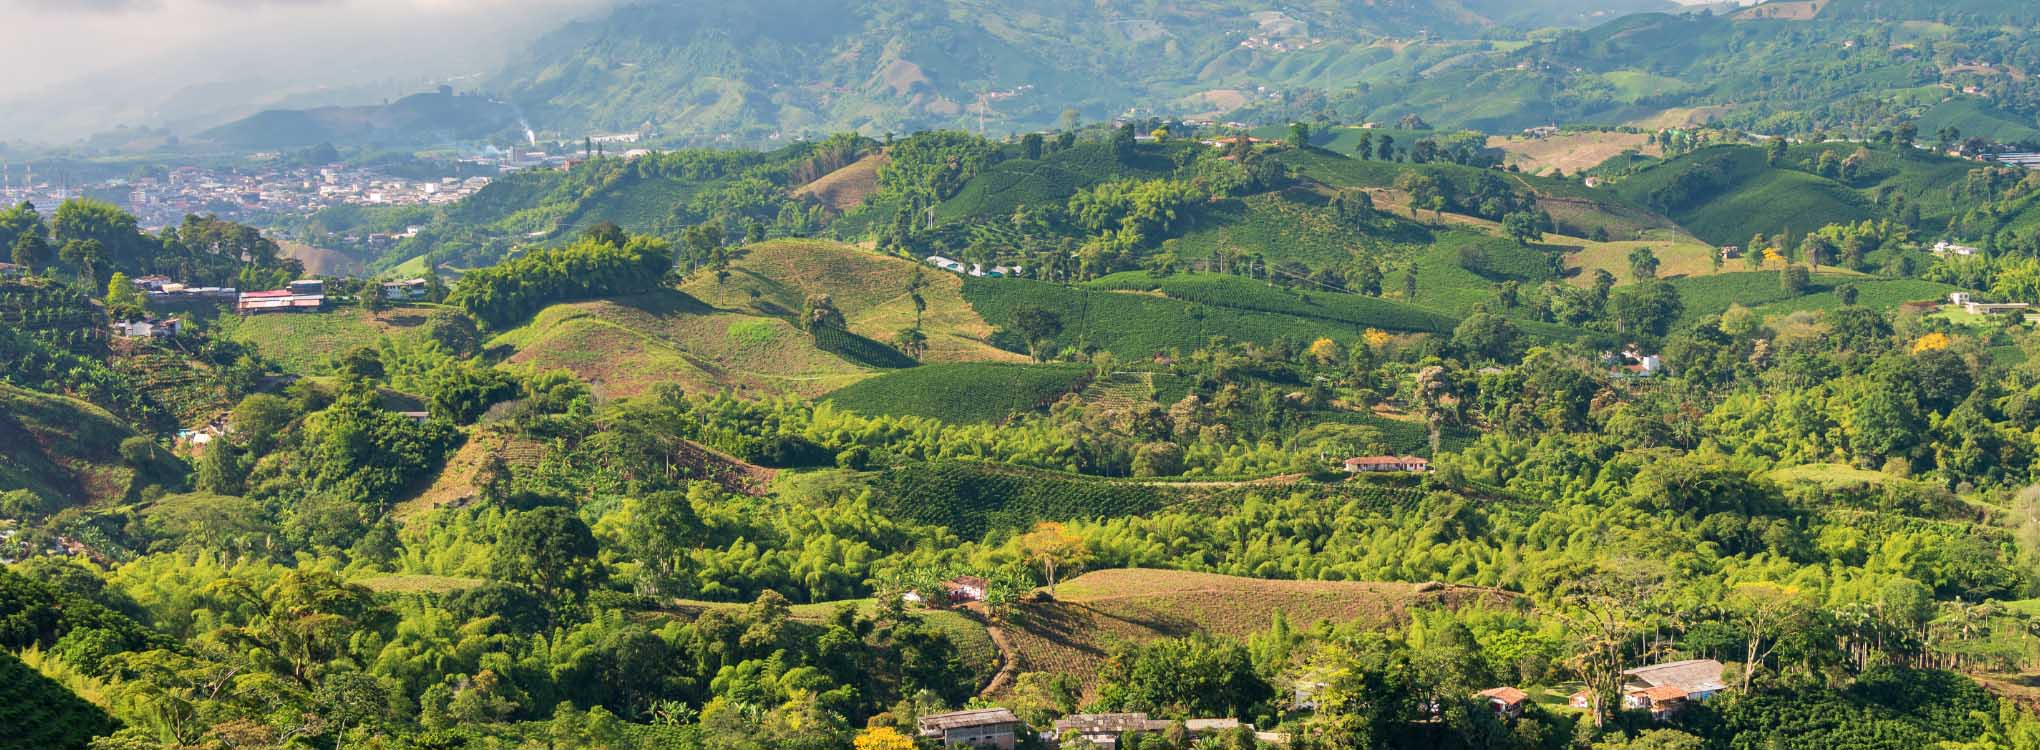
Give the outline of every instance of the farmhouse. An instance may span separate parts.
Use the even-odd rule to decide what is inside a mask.
[[[147,319],[132,321],[122,321],[113,323],[111,327],[113,335],[125,338],[168,338],[176,336],[181,330],[182,320],[174,318],[166,319]]]
[[[1698,659],[1659,664],[1625,670],[1621,704],[1624,709],[1647,711],[1656,719],[1664,720],[1691,704],[1705,702],[1726,688],[1722,681],[1723,666],[1716,660]],[[1592,692],[1585,690],[1572,694],[1569,701],[1575,708],[1589,708],[1592,702]]]
[[[318,280],[301,280],[291,282],[286,289],[239,293],[236,311],[245,314],[292,311],[317,311],[323,308],[325,301],[323,282]]]
[[[1160,719],[1151,719],[1147,713],[1110,713],[1106,714],[1075,714],[1056,720],[1052,735],[1058,746],[1068,746],[1077,740],[1101,750],[1114,750],[1122,736],[1142,734],[1158,734],[1166,731],[1177,722]],[[1229,731],[1242,726],[1238,720],[1230,718],[1192,719],[1182,721],[1184,728],[1193,739],[1224,731]]]
[[[919,732],[922,738],[941,741],[943,748],[995,748],[999,750],[1013,750],[1016,745],[1016,730],[1020,723],[1016,715],[1010,710],[1002,708],[992,708],[923,716],[919,721]]]
[[[1344,463],[1345,469],[1348,473],[1399,472],[1430,472],[1430,465],[1427,458],[1412,456],[1365,456],[1346,459]]]
[[[950,602],[981,602],[986,599],[989,583],[985,578],[965,575],[956,577],[944,582],[943,587]]]
[[[1517,688],[1504,686],[1480,691],[1476,696],[1487,700],[1489,706],[1497,716],[1505,720],[1512,720],[1520,717],[1523,713],[1529,697],[1527,693]]]
[[[1959,256],[1972,256],[1981,252],[1978,248],[1942,241],[1936,244],[1932,249],[1933,254],[1943,256],[1952,254]]]
[[[925,259],[929,264],[941,269],[959,273],[965,273],[968,269],[962,262],[942,256],[936,255],[931,255]]]
[[[386,282],[381,284],[384,299],[392,301],[412,301],[426,299],[429,285],[426,279],[418,278],[405,280]]]
[[[1976,301],[1971,295],[1965,292],[1954,292],[1949,295],[1950,303],[1973,315],[1990,315],[2025,311],[2033,306],[2027,303],[1988,303]]]

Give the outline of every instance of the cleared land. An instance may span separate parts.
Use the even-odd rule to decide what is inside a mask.
[[[394,308],[375,313],[356,307],[345,307],[326,312],[312,313],[276,313],[233,319],[230,335],[234,341],[255,346],[264,357],[276,362],[288,372],[303,375],[329,373],[332,359],[356,347],[371,346],[384,337],[402,336],[423,325],[431,312],[426,308]]]
[[[880,167],[889,162],[888,158],[881,154],[871,154],[793,191],[792,195],[797,198],[813,197],[837,213],[845,212],[862,205],[868,197],[877,190],[877,175]]]
[[[358,275],[366,269],[364,262],[340,252],[285,240],[278,242],[285,257],[297,259],[303,263],[307,275]]]
[[[1507,152],[1506,164],[1515,165],[1529,174],[1541,174],[1555,168],[1570,175],[1593,168],[1626,151],[1635,150],[1650,156],[1661,156],[1661,150],[1647,143],[1647,136],[1642,133],[1602,132],[1565,133],[1543,138],[1531,138],[1515,136],[1497,136],[1489,138],[1487,145]]]
[[[1092,572],[1058,585],[1053,600],[1023,604],[1004,630],[1019,671],[1051,671],[1094,678],[1114,642],[1139,642],[1204,633],[1240,638],[1267,628],[1278,611],[1297,627],[1323,621],[1385,627],[1406,622],[1411,611],[1431,607],[1453,607],[1476,602],[1507,603],[1515,598],[1495,591],[1452,586],[1393,583],[1258,580],[1212,574],[1140,569],[1117,569]]]
[[[1712,259],[1717,251],[1714,247],[1690,237],[1668,232],[1652,232],[1649,240],[1601,242],[1554,235],[1545,237],[1543,243],[1570,248],[1564,260],[1569,280],[1574,284],[1591,285],[1595,270],[1604,270],[1615,276],[1618,284],[1634,283],[1628,255],[1641,247],[1650,249],[1659,261],[1657,277],[1663,279],[1701,276],[1716,273]],[[1723,265],[1723,272],[1745,268],[1740,259],[1732,259]]]

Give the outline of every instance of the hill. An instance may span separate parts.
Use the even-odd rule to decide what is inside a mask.
[[[963,277],[902,258],[878,254],[836,242],[788,239],[746,246],[735,253],[728,278],[719,280],[712,274],[698,274],[684,286],[685,291],[699,300],[724,309],[795,320],[811,295],[826,295],[844,315],[851,332],[874,341],[891,343],[901,330],[915,325],[916,315],[909,286],[917,272],[925,285],[920,294],[928,308],[920,315],[922,331],[928,340],[923,362],[1017,361],[1025,358],[986,343],[993,329],[965,300]]]
[[[130,426],[110,413],[81,401],[0,384],[0,492],[21,489],[39,495],[50,508],[124,501],[134,496],[149,474],[122,458],[121,443],[138,435]]]
[[[323,144],[386,147],[435,144],[460,140],[475,140],[516,129],[519,119],[514,106],[481,95],[454,95],[450,90],[412,95],[381,105],[318,108],[305,110],[270,110],[202,132],[198,138],[229,148],[252,150],[300,148]]]
[[[1945,284],[1915,279],[1887,279],[1844,274],[1813,274],[1811,285],[1805,293],[1797,296],[1786,294],[1777,271],[1765,272],[1732,272],[1697,278],[1675,279],[1670,282],[1679,292],[1685,307],[1683,321],[1690,322],[1725,311],[1732,305],[1750,307],[1763,314],[1780,314],[1797,310],[1826,310],[1840,308],[1842,304],[1835,291],[1844,284],[1856,287],[1859,295],[1857,305],[1888,311],[1908,302],[1941,300],[1957,288]]]
[[[643,394],[659,383],[678,384],[690,392],[711,392],[729,389],[753,395],[793,394],[813,397],[876,373],[876,368],[824,350],[816,338],[780,318],[717,308],[677,290],[662,291],[622,298],[560,304],[547,307],[525,325],[504,332],[487,342],[490,349],[506,352],[508,364],[544,370],[565,369],[590,384],[601,398],[624,398]]]
[[[1358,623],[1371,627],[1390,627],[1405,623],[1414,611],[1433,608],[1451,609],[1476,603],[1507,604],[1514,597],[1486,589],[1395,583],[1260,580],[1202,573],[1140,569],[1116,569],[1091,572],[1056,585],[1052,599],[1023,604],[1004,633],[1020,672],[1044,671],[1077,676],[1089,688],[1115,644],[1207,634],[1238,638],[1267,629],[1278,613],[1299,628],[1319,622]]]
[[[1711,147],[1646,168],[1618,182],[1616,192],[1665,213],[1701,239],[1717,244],[1738,244],[1748,240],[1753,232],[1772,234],[1788,228],[1799,235],[1833,223],[1854,223],[1875,215],[1868,200],[1838,182],[1807,173],[1768,166],[1762,149],[1750,146],[1726,145]]]
[[[374,347],[380,339],[408,335],[425,324],[429,316],[429,309],[403,306],[374,313],[353,305],[322,312],[260,315],[222,318],[222,330],[231,340],[254,347],[267,359],[278,364],[286,372],[302,375],[330,374],[332,362],[347,351],[359,347]]]
[[[11,653],[0,651],[0,720],[8,729],[7,736],[0,740],[0,747],[22,750],[84,750],[95,737],[112,733],[118,725],[105,711],[82,698],[63,685],[42,675]]]
[[[838,407],[861,414],[877,416],[911,416],[937,419],[951,423],[990,423],[1002,421],[1014,413],[1037,410],[1078,389],[1088,380],[1088,369],[1072,365],[1036,365],[1013,363],[951,363],[927,365],[893,372],[859,382],[829,394],[826,400]]]
[[[1099,118],[1136,106],[1156,106],[1254,86],[1348,85],[1356,74],[1396,55],[1373,43],[1382,37],[1410,38],[1425,34],[1465,40],[1504,25],[1520,28],[1595,23],[1611,12],[1669,8],[1662,0],[1508,3],[1491,0],[1418,0],[1397,3],[1305,4],[1276,10],[1224,0],[1155,5],[1121,0],[1075,5],[1037,0],[998,3],[975,0],[935,7],[894,0],[817,11],[811,3],[788,0],[733,4],[688,0],[623,5],[602,17],[574,23],[538,40],[495,77],[488,88],[507,92],[542,128],[632,130],[647,126],[706,139],[709,134],[755,139],[774,133],[907,132],[930,127],[976,125],[981,115],[996,129],[1029,129],[1053,125],[1066,107]]]

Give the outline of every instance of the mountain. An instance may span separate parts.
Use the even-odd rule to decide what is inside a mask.
[[[876,132],[979,125],[1006,130],[1050,126],[1069,108],[1096,119],[1134,108],[1222,112],[1276,88],[1344,86],[1372,66],[1405,57],[1408,37],[1474,39],[1503,26],[1584,25],[1621,12],[1670,7],[1659,0],[1506,3],[1495,0],[1394,0],[1370,3],[1308,2],[1276,8],[1232,0],[1158,4],[1117,0],[1086,2],[1048,0],[931,2],[890,0],[820,10],[811,0],[770,0],[744,4],[668,0],[620,7],[603,19],[574,23],[541,39],[502,71],[492,85],[531,112],[537,123],[567,131],[656,129],[675,135],[753,139],[775,133]],[[1462,42],[1449,48],[1485,49],[1486,42]]]
[[[520,118],[512,105],[483,96],[455,94],[450,88],[442,88],[436,92],[417,94],[381,105],[269,110],[201,133],[199,139],[238,149],[274,149],[312,146],[318,144],[399,146],[481,138],[517,127]]]

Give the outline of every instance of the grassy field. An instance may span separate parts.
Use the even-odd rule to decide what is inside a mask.
[[[1615,276],[1618,284],[1633,283],[1628,254],[1639,248],[1649,248],[1660,262],[1657,278],[1666,279],[1709,275],[1715,273],[1712,259],[1718,251],[1712,246],[1676,232],[1652,232],[1649,239],[1603,242],[1554,235],[1546,237],[1543,243],[1568,248],[1564,263],[1571,283],[1586,285],[1591,284],[1596,270],[1605,270]],[[1722,267],[1724,272],[1744,267],[1739,259],[1732,259]]]
[[[75,399],[31,391],[0,383],[0,491],[24,489],[42,497],[54,507],[115,502],[129,498],[137,472],[120,457],[119,443],[136,434],[122,420],[99,408]]]
[[[1112,645],[1205,633],[1240,638],[1270,626],[1274,614],[1281,613],[1297,628],[1323,621],[1387,627],[1404,623],[1412,610],[1428,607],[1455,607],[1478,601],[1507,601],[1502,595],[1451,586],[1420,592],[1415,584],[1389,583],[1257,580],[1210,574],[1141,569],[1116,569],[1091,572],[1056,586],[1053,600],[1022,605],[1007,632],[1020,671],[1050,671],[1086,677],[1088,691]]]
[[[479,586],[484,583],[483,579],[448,576],[392,574],[358,579],[351,581],[378,593],[401,594],[449,594]]]
[[[917,268],[927,286],[920,293],[928,306],[920,322],[929,347],[922,359],[927,362],[1022,361],[1025,357],[998,349],[985,342],[993,329],[963,298],[961,276],[901,258],[886,256],[839,243],[804,240],[776,240],[743,248],[732,261],[730,277],[722,282],[705,273],[683,287],[687,293],[709,305],[726,310],[767,317],[796,319],[809,295],[826,294],[844,315],[852,332],[876,341],[891,343],[900,330],[914,325],[915,313],[908,286]],[[739,332],[763,335],[755,325]]]
[[[1497,136],[1489,138],[1487,146],[1506,152],[1505,164],[1516,166],[1526,173],[1541,174],[1555,168],[1569,175],[1591,169],[1627,151],[1634,150],[1650,156],[1660,155],[1660,150],[1648,144],[1644,133],[1603,132],[1568,132],[1545,138],[1532,138],[1517,136]]]
[[[1202,148],[1197,144],[1183,142],[1174,144],[1140,146],[1137,157],[1124,164],[1114,158],[1107,143],[1085,143],[1046,155],[1042,160],[1009,159],[984,170],[936,208],[936,219],[944,223],[974,219],[1004,220],[1021,206],[1061,206],[1076,192],[1107,181],[1130,178],[1157,178],[1169,176],[1176,168],[1168,153],[1173,149]]]
[[[1678,290],[1685,305],[1684,322],[1693,322],[1725,311],[1732,305],[1743,305],[1767,316],[1784,314],[1801,310],[1821,311],[1839,308],[1842,304],[1835,290],[1844,285],[1854,285],[1858,291],[1858,305],[1886,311],[1907,302],[1944,298],[1953,287],[1933,282],[1907,279],[1888,279],[1842,274],[1815,274],[1808,293],[1795,297],[1788,295],[1782,287],[1779,273],[1774,271],[1741,271],[1696,278],[1676,279],[1671,282]]]
[[[682,292],[666,290],[629,297],[549,306],[523,326],[502,333],[489,342],[489,348],[507,347],[512,353],[507,362],[540,370],[566,369],[589,383],[600,397],[617,398],[641,395],[658,383],[676,383],[694,393],[730,389],[755,395],[788,394],[813,397],[875,374],[876,370],[820,349],[814,337],[782,319],[716,309]]]
[[[1842,487],[1880,484],[1895,478],[1882,472],[1855,468],[1844,464],[1809,464],[1773,470],[1766,475],[1770,480],[1783,484],[1807,482],[1827,487]]]
[[[928,365],[889,373],[862,381],[830,394],[826,399],[840,408],[866,415],[929,417],[952,423],[1000,422],[1013,413],[1035,410],[1076,389],[1088,373],[1085,367],[1073,365],[1035,365],[1015,363],[951,363]]]
[[[793,191],[793,197],[802,198],[812,197],[839,213],[848,211],[862,205],[869,196],[877,190],[877,175],[880,167],[889,161],[883,154],[872,154],[824,176]]]
[[[332,359],[356,347],[371,346],[384,337],[402,336],[423,325],[431,312],[426,307],[399,307],[374,313],[352,306],[316,313],[275,313],[237,318],[224,318],[230,339],[254,346],[264,357],[279,364],[287,372],[303,375],[330,373]]]

